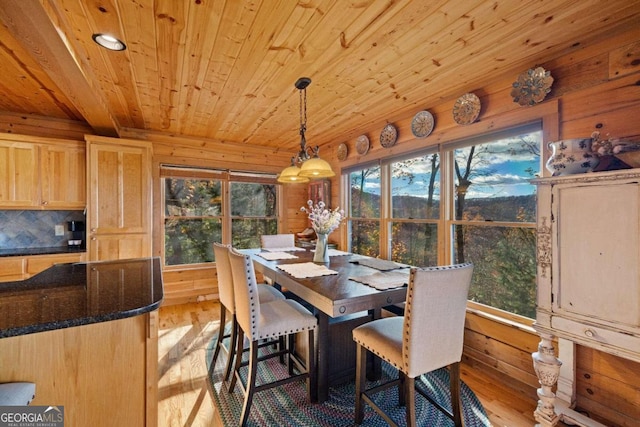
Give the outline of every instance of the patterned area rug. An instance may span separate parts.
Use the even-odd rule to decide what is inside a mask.
[[[354,426],[355,384],[351,382],[330,388],[329,399],[321,404],[307,403],[305,383],[301,381],[257,393],[254,397],[249,420],[249,426],[270,426],[315,427],[319,426],[338,427]],[[237,427],[243,404],[242,393],[237,385],[233,393],[228,393],[228,383],[223,382],[224,369],[226,361],[226,352],[221,350],[214,370],[209,379],[214,403],[221,416],[225,427]],[[420,387],[428,394],[443,405],[450,407],[448,370],[443,369],[421,376]],[[463,403],[463,411],[466,427],[485,426],[491,425],[482,405],[472,391],[462,382],[461,394]],[[434,407],[418,393],[416,409],[418,426],[453,426],[453,422]],[[376,403],[383,407],[399,425],[405,425],[404,419],[405,409],[398,406],[397,388],[394,387],[376,395]],[[264,382],[287,376],[287,369],[276,357],[259,365],[259,381]],[[386,422],[365,404],[365,419],[362,426],[370,427],[387,426]],[[206,364],[210,365],[216,341],[215,336],[206,349]],[[383,361],[383,380],[392,376],[397,377],[397,372]]]

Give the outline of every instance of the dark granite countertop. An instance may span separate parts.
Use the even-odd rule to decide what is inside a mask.
[[[77,253],[81,253],[86,252],[86,249],[80,249],[71,247],[63,246],[56,247],[51,247],[29,248],[22,248],[0,249],[0,257],[21,256],[39,255],[56,254]]]
[[[0,338],[22,335],[131,317],[152,311],[158,308],[163,299],[163,285],[161,264],[159,257],[96,262],[58,264],[26,280],[0,283]]]

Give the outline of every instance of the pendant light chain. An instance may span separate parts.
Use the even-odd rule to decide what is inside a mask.
[[[306,96],[306,87],[300,90],[300,122],[301,132],[306,132],[307,113]]]

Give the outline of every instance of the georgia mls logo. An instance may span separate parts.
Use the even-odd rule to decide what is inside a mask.
[[[64,427],[64,406],[0,406],[0,427]]]

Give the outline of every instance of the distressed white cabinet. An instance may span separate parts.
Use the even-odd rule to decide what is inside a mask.
[[[535,415],[541,426],[554,426],[561,420],[581,425],[600,425],[570,410],[575,400],[575,344],[582,345],[640,362],[640,169],[536,179],[538,191],[537,229],[538,236],[537,313],[534,326],[542,338],[538,352],[533,355],[535,368],[541,383],[538,395],[540,399]],[[559,342],[559,358],[555,357],[553,343],[555,337]],[[557,397],[551,390],[557,381]]]

